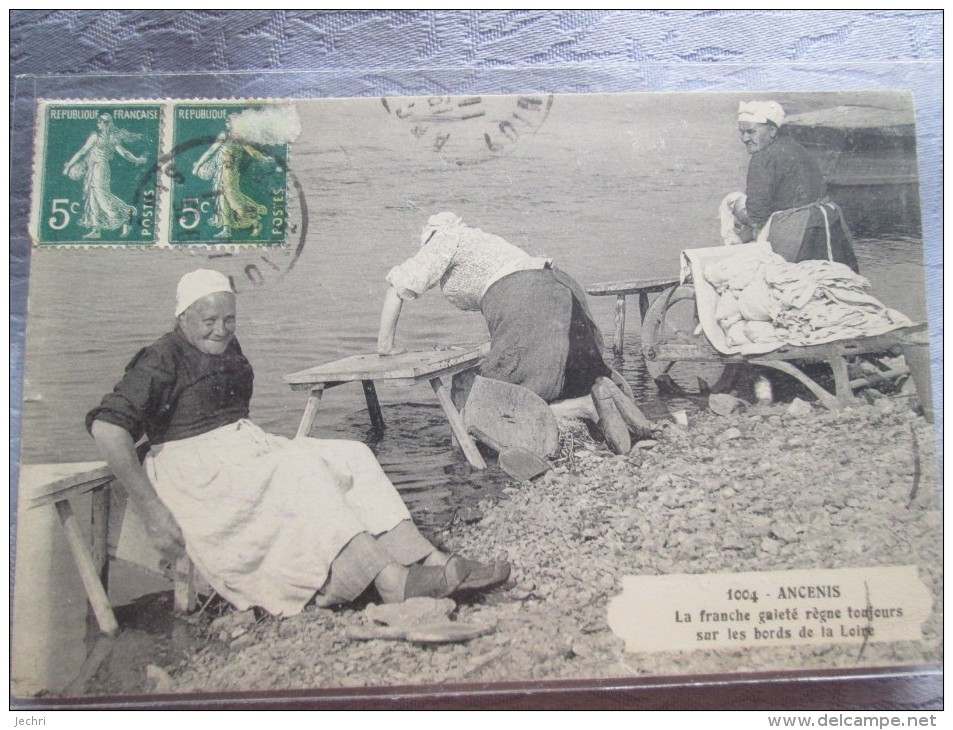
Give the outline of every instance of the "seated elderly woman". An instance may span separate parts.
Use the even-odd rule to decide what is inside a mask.
[[[395,345],[396,328],[404,300],[415,299],[439,283],[445,298],[462,311],[482,311],[491,337],[490,351],[479,368],[482,376],[527,387],[548,402],[557,415],[585,418],[599,424],[610,447],[617,453],[627,453],[631,447],[630,430],[640,438],[650,434],[650,425],[633,401],[610,379],[616,376],[604,360],[602,337],[588,309],[584,291],[571,276],[557,268],[549,259],[534,257],[498,236],[464,224],[461,218],[451,212],[431,216],[422,232],[420,249],[412,258],[391,269],[386,278],[390,285],[383,304],[378,342],[378,354],[387,355],[404,351]]]
[[[852,243],[852,238],[839,206],[828,197],[826,183],[817,163],[807,149],[782,131],[786,114],[779,103],[771,101],[740,102],[738,113],[738,127],[741,139],[750,156],[747,176],[745,196],[733,196],[732,210],[741,230],[741,241],[750,241],[764,234],[776,252],[792,262],[816,259],[826,259],[845,264],[855,271],[859,270]]]
[[[418,532],[403,501],[366,445],[354,441],[299,438],[291,440],[266,433],[248,419],[254,373],[236,338],[236,299],[227,277],[216,271],[199,269],[183,276],[178,286],[175,329],[138,352],[111,393],[86,416],[87,427],[142,516],[155,546],[167,554],[184,548],[211,587],[240,610],[258,605],[274,615],[294,615],[313,599],[321,607],[352,600],[373,584],[384,602],[398,602],[414,596],[442,597],[461,591],[487,588],[507,581],[510,567],[505,563],[484,564],[440,552]],[[145,433],[152,445],[142,465],[133,444]]]

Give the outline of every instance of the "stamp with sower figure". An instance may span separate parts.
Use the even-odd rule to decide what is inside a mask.
[[[157,162],[161,154],[161,129],[164,108],[160,102],[127,103],[106,102],[41,102],[39,116],[38,155],[35,172],[31,233],[36,245],[83,244],[155,245],[158,241],[157,220]]]
[[[208,244],[284,244],[288,225],[288,166],[289,146],[300,134],[300,122],[293,104],[180,103],[173,105],[171,168],[168,184],[171,190],[168,225],[168,240],[171,245]]]

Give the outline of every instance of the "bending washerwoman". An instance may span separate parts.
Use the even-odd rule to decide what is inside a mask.
[[[634,402],[610,379],[616,376],[603,359],[603,339],[588,309],[584,291],[570,275],[555,266],[550,259],[534,257],[501,237],[464,224],[460,216],[447,212],[432,216],[423,228],[419,252],[386,274],[389,287],[383,304],[377,351],[383,356],[403,351],[395,345],[396,328],[404,300],[413,300],[438,284],[447,300],[462,311],[480,311],[484,316],[491,339],[490,351],[479,368],[482,376],[527,387],[548,402],[556,415],[585,418],[599,424],[610,447],[617,453],[627,453],[631,447],[630,431],[638,438],[647,438],[651,427]]]

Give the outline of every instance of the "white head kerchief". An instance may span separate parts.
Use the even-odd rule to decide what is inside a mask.
[[[462,224],[462,218],[451,212],[442,212],[431,216],[424,227],[421,236],[421,247],[428,242],[435,232],[446,232]]]
[[[217,292],[233,292],[230,281],[226,276],[215,270],[199,269],[184,275],[180,280],[177,287],[176,298],[175,316],[179,316],[198,300]]]
[[[738,122],[760,123],[762,124],[770,122],[774,123],[777,127],[781,127],[784,122],[785,117],[785,113],[781,105],[773,101],[754,101],[750,102],[740,102],[738,110]]]

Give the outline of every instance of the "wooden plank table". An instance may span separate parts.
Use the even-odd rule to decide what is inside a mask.
[[[21,509],[31,509],[46,505],[53,505],[63,526],[69,546],[100,629],[103,633],[113,636],[118,633],[118,625],[104,586],[106,575],[109,495],[107,486],[115,479],[104,462],[22,465],[20,471],[19,497]],[[88,492],[92,492],[92,545],[84,539],[70,499]]]
[[[309,390],[310,395],[295,437],[309,436],[321,398],[325,390],[345,383],[361,381],[372,426],[375,430],[383,432],[385,425],[376,391],[375,381],[388,381],[398,384],[415,385],[425,381],[430,383],[447,417],[453,434],[462,448],[469,463],[478,469],[486,469],[486,464],[465,426],[461,415],[452,402],[451,395],[452,380],[455,375],[476,368],[489,350],[489,345],[457,347],[442,350],[418,351],[383,357],[376,354],[357,355],[307,369],[285,376],[284,381],[294,390]]]
[[[105,462],[79,462],[70,463],[21,465],[19,491],[20,509],[36,509],[50,504],[54,507],[63,526],[69,547],[83,583],[89,601],[101,631],[113,637],[118,633],[118,624],[107,595],[108,575],[108,545],[110,490],[116,479]],[[188,611],[195,600],[192,585],[193,570],[191,560],[183,553],[176,562],[173,576],[176,611]],[[84,537],[70,499],[87,493],[91,493],[92,505],[91,513],[92,539],[90,544]]]
[[[648,294],[660,292],[675,286],[679,283],[679,279],[671,277],[662,277],[650,279],[635,279],[596,283],[586,288],[587,295],[596,296],[617,296],[616,303],[615,324],[613,342],[613,352],[617,355],[622,355],[626,313],[626,296],[632,294],[638,294],[639,298],[640,323],[643,322],[649,306]]]

